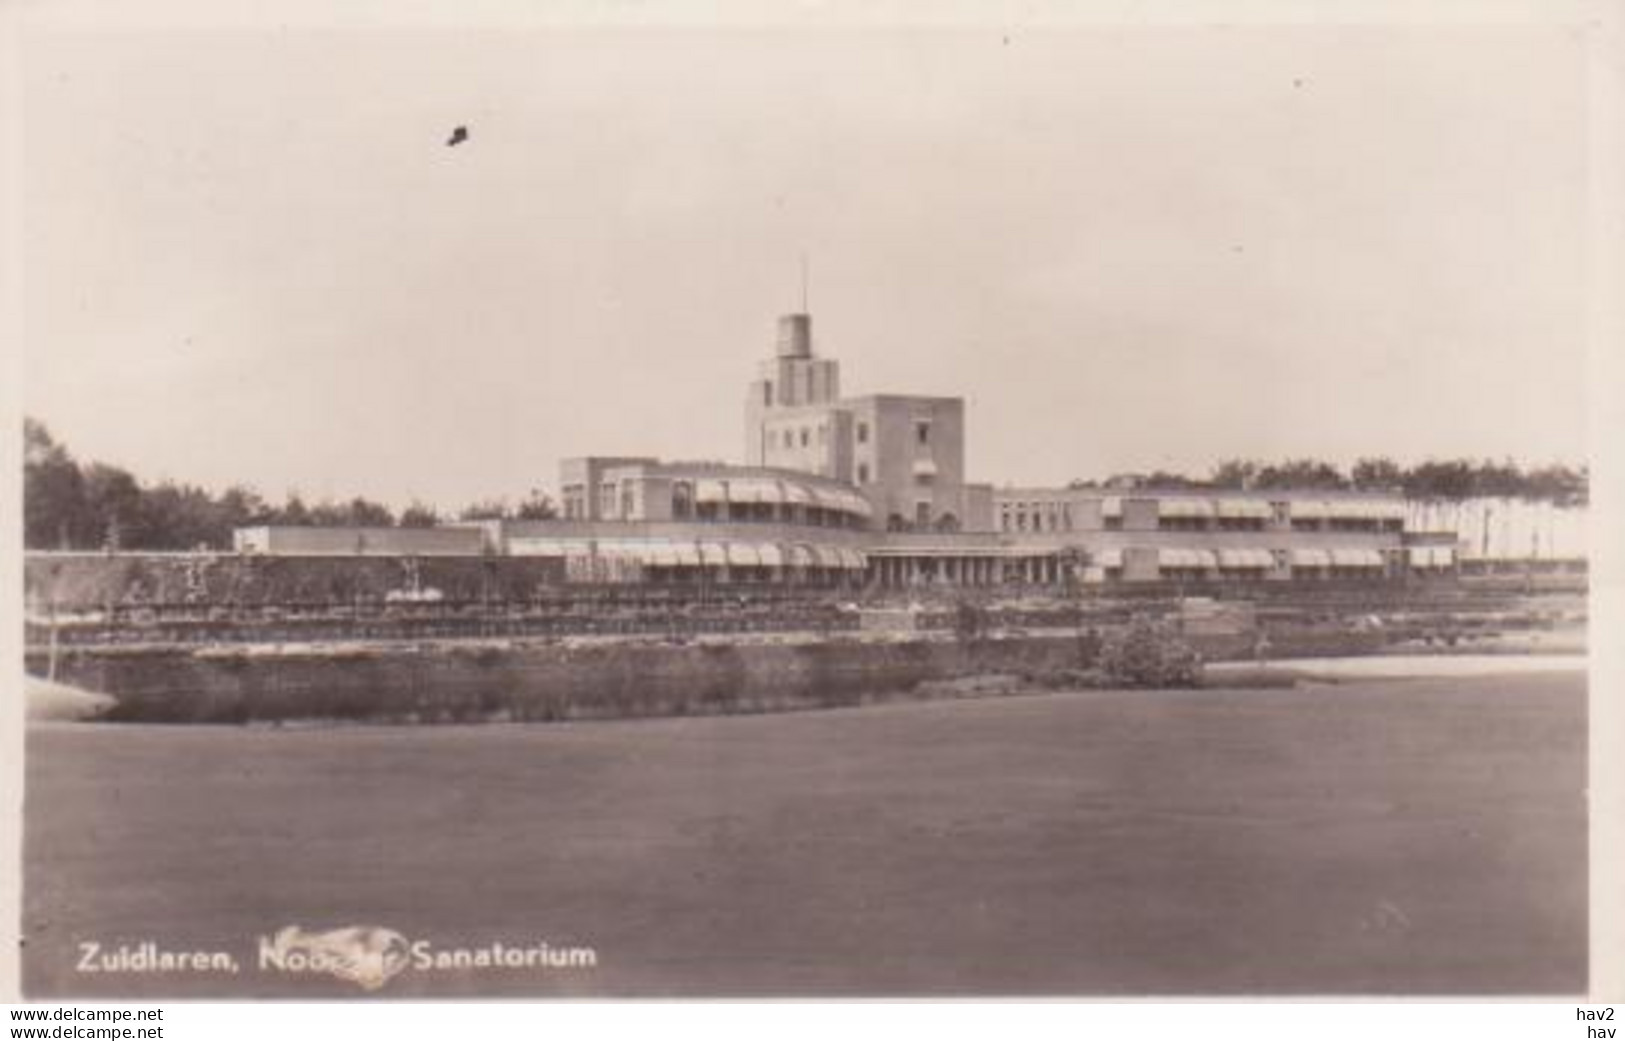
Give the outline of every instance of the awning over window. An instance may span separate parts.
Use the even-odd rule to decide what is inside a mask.
[[[784,566],[785,562],[784,554],[780,546],[769,543],[767,544],[760,544],[756,547],[762,566],[778,568]]]
[[[786,555],[791,567],[817,567],[820,561],[810,546],[802,544],[793,544],[786,547],[787,551]]]
[[[759,504],[778,504],[784,501],[784,493],[780,482],[774,479],[735,479],[728,483],[729,500],[736,503]]]
[[[1291,503],[1291,516],[1298,519],[1312,519],[1319,520],[1333,518],[1340,520],[1403,520],[1406,515],[1405,502],[1398,500],[1345,499],[1311,500],[1296,500]]]
[[[916,458],[912,465],[912,474],[917,477],[935,477],[938,473],[937,466],[930,457]]]
[[[1226,569],[1265,569],[1274,567],[1274,559],[1272,553],[1264,549],[1245,548],[1241,549],[1221,549],[1217,551],[1219,566]]]
[[[1122,518],[1122,499],[1119,497],[1108,497],[1101,500],[1101,510],[1103,518]]]
[[[868,517],[872,514],[872,509],[867,499],[855,492],[842,489],[812,486],[810,490],[815,499],[816,504],[826,509]]]
[[[1333,500],[1327,503],[1328,516],[1339,519],[1366,520],[1376,520],[1403,519],[1405,515],[1405,507],[1403,502],[1392,500],[1357,500]]]
[[[784,494],[784,501],[798,505],[810,505],[815,503],[815,497],[807,487],[794,481],[786,481],[782,483]]]
[[[756,567],[761,565],[760,555],[755,545],[747,543],[727,543],[726,548],[727,561],[730,566],[741,567]]]
[[[726,563],[728,558],[726,549],[722,544],[710,542],[696,543],[701,566],[720,566]]]
[[[695,482],[695,501],[703,503],[718,503],[726,501],[728,497],[728,491],[726,482],[712,479],[702,479]]]
[[[513,537],[507,540],[507,551],[510,555],[525,556],[560,557],[579,555],[584,555],[590,551],[586,542],[543,538]]]
[[[845,493],[847,511],[863,517],[872,517],[873,509],[868,500],[861,495],[854,493]]]
[[[1217,559],[1213,551],[1202,549],[1158,548],[1158,565],[1162,568],[1212,568],[1217,566]]]
[[[1258,519],[1268,519],[1273,515],[1269,502],[1253,499],[1219,499],[1216,504],[1216,511],[1219,518]]]
[[[1327,550],[1298,548],[1291,551],[1291,563],[1294,568],[1327,567],[1331,565],[1331,557]],[[1294,511],[1298,505],[1294,504]]]
[[[1158,515],[1162,518],[1208,518],[1213,516],[1213,505],[1209,500],[1192,497],[1172,497],[1158,500]]]
[[[1090,562],[1095,566],[1110,569],[1123,567],[1123,551],[1119,548],[1110,548],[1091,551],[1090,556]]]
[[[843,548],[838,549],[841,558],[842,566],[850,570],[864,570],[867,566],[866,555],[859,551]]]
[[[663,543],[656,543],[649,546],[644,557],[645,563],[654,566],[670,567],[680,564],[678,548],[675,544]]]
[[[1382,553],[1373,549],[1331,549],[1330,554],[1332,565],[1338,567],[1355,567],[1360,568],[1381,567],[1383,563]]]
[[[826,509],[837,510],[842,508],[843,498],[836,490],[815,486],[806,486],[812,498],[812,505]]]
[[[1453,548],[1446,546],[1427,547],[1417,546],[1409,548],[1409,558],[1410,566],[1414,568],[1450,568],[1454,563],[1454,552]]]

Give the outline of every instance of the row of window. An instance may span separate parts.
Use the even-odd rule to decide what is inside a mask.
[[[999,505],[1001,531],[1033,532],[1073,530],[1073,522],[1070,504],[1062,502],[1012,504],[1005,501]]]
[[[794,449],[797,445],[798,439],[800,447],[805,448],[810,446],[812,440],[814,428],[804,426],[799,428],[785,428],[778,432],[783,449]],[[816,428],[816,434],[819,445],[826,444],[828,439],[828,429],[826,424],[820,423]],[[769,440],[775,435],[770,431]]]
[[[999,503],[999,529],[1006,532],[1072,531],[1074,527],[1069,503]],[[1159,531],[1262,531],[1272,524],[1279,525],[1280,519],[1270,520],[1260,517],[1159,517],[1157,524]],[[1364,532],[1396,532],[1404,529],[1401,519],[1334,518],[1325,520],[1313,519],[1293,519],[1290,527],[1295,531]],[[1102,517],[1102,527],[1106,530],[1122,530],[1122,516]]]

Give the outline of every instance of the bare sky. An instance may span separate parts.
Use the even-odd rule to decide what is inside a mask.
[[[1558,24],[1495,27],[840,30],[249,31],[65,32],[30,39],[23,79],[25,405],[77,453],[175,480],[440,504],[554,486],[557,458],[594,452],[739,459],[745,382],[772,344],[774,317],[798,302],[798,255],[810,253],[817,346],[842,360],[844,390],[965,395],[971,478],[1027,485],[1157,467],[1203,472],[1224,456],[1510,455],[1527,462],[1585,459],[1585,126],[1580,40]],[[443,143],[460,123],[472,137],[453,149]]]

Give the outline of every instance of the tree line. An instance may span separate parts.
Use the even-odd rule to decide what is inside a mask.
[[[434,508],[416,502],[397,513],[388,506],[359,496],[343,501],[306,502],[297,492],[290,492],[281,504],[271,503],[249,486],[235,485],[216,494],[199,486],[175,482],[143,483],[127,470],[100,462],[80,463],[37,419],[25,418],[24,457],[24,543],[30,549],[85,549],[116,548],[158,550],[222,549],[231,547],[233,531],[240,526],[281,525],[372,527],[432,527],[444,519]],[[549,519],[557,515],[552,500],[538,489],[514,506],[498,498],[472,503],[455,514],[456,519]]]
[[[1527,469],[1510,460],[1431,459],[1407,466],[1385,456],[1360,459],[1347,471],[1319,459],[1292,459],[1270,463],[1255,460],[1231,459],[1218,463],[1204,479],[1164,471],[1113,478],[1107,482],[1073,481],[1071,487],[1129,486],[1150,489],[1311,489],[1398,492],[1417,500],[1458,501],[1474,498],[1509,498],[1550,502],[1563,507],[1587,506],[1589,494],[1589,468],[1555,464]]]

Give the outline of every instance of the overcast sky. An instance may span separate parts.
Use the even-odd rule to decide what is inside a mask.
[[[186,482],[442,505],[555,485],[559,457],[592,453],[740,459],[745,383],[772,346],[775,317],[799,302],[799,255],[809,253],[816,345],[841,360],[844,391],[964,395],[972,479],[1029,485],[1156,467],[1203,473],[1225,456],[1512,456],[1527,462],[1584,460],[1585,118],[1580,41],[1561,27],[1049,29],[706,31],[702,30],[77,32],[34,36],[24,65],[24,404],[79,455]]]

